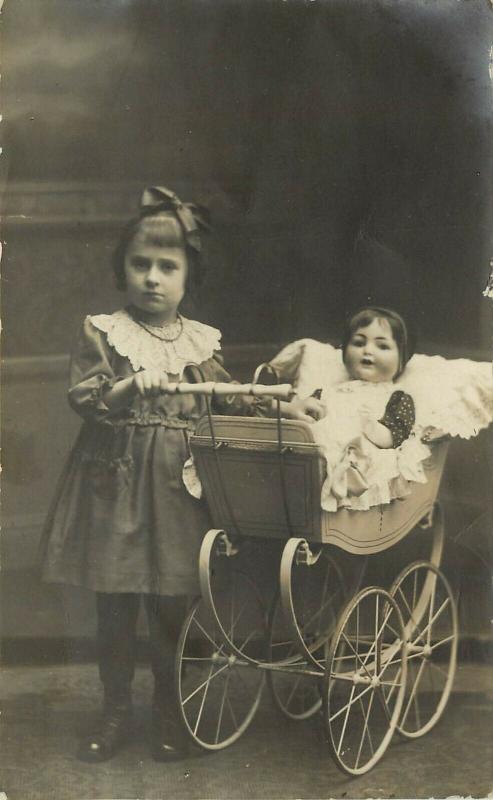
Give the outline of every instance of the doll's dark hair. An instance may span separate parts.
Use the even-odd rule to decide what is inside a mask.
[[[127,223],[122,232],[117,246],[113,254],[112,263],[117,288],[122,291],[126,290],[125,269],[125,258],[128,249],[137,236],[142,237],[146,244],[158,246],[178,246],[184,248],[187,260],[186,293],[192,296],[203,280],[205,269],[202,256],[202,233],[210,231],[208,211],[200,206],[182,203],[174,193],[164,187],[145,188],[140,205],[140,215]]]
[[[396,343],[399,354],[399,367],[394,379],[398,378],[402,373],[408,361],[412,355],[406,323],[399,313],[387,308],[376,306],[368,306],[361,309],[355,313],[346,321],[341,344],[343,359],[345,361],[347,347],[353,335],[358,329],[367,327],[375,320],[385,320],[388,324],[391,330],[393,338]]]

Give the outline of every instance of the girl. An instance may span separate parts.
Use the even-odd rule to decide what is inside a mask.
[[[131,687],[134,671],[139,594],[143,593],[150,634],[151,664],[154,677],[152,754],[156,760],[178,759],[186,747],[177,720],[173,689],[175,647],[189,596],[198,593],[198,555],[202,537],[210,526],[206,507],[186,492],[182,480],[182,468],[188,457],[187,436],[205,410],[204,399],[196,395],[170,396],[162,393],[169,381],[230,381],[215,352],[220,349],[220,331],[184,317],[178,311],[186,292],[198,284],[201,274],[201,233],[209,228],[203,209],[181,203],[177,196],[161,186],[144,190],[139,218],[128,223],[114,256],[114,268],[118,288],[126,292],[129,305],[116,313],[85,318],[72,358],[69,403],[85,421],[62,479],[42,537],[43,572],[45,580],[85,586],[96,591],[99,651],[99,672],[105,696],[101,724],[80,745],[79,758],[98,762],[110,759],[129,738],[132,714]],[[248,398],[224,401],[216,411],[259,415],[270,411],[266,402]],[[284,405],[287,414],[307,419],[321,411],[313,402]]]
[[[327,410],[326,416],[313,426],[314,438],[322,446],[327,462],[327,477],[322,488],[322,507],[329,512],[342,506],[360,511],[408,494],[407,480],[425,481],[421,463],[429,454],[428,448],[411,435],[415,421],[415,408],[412,396],[394,384],[403,373],[410,355],[408,335],[404,320],[395,312],[381,307],[369,307],[361,310],[348,321],[342,340],[342,363],[337,364],[335,349],[331,348],[332,370],[326,374],[327,365],[311,378],[324,386],[320,393]],[[301,362],[300,343],[294,343],[271,362],[286,377],[292,379],[293,366]],[[303,395],[302,386],[297,388]]]

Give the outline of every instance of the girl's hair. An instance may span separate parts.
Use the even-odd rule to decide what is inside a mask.
[[[176,195],[164,187],[151,187],[144,190],[141,200],[139,217],[130,220],[124,228],[117,246],[113,254],[112,263],[117,288],[122,291],[126,290],[125,269],[125,259],[128,248],[137,237],[142,238],[146,244],[157,246],[178,246],[184,248],[187,260],[186,292],[190,295],[201,285],[205,271],[202,258],[202,244],[201,235],[203,231],[209,231],[210,227],[207,210],[202,207],[182,203]]]
[[[409,343],[408,331],[404,319],[396,312],[387,308],[375,306],[370,306],[361,309],[351,316],[346,323],[341,344],[342,349],[343,359],[345,362],[346,350],[348,345],[353,335],[358,329],[368,327],[375,319],[382,320],[386,320],[391,330],[393,338],[396,343],[399,354],[399,367],[394,380],[401,375],[408,361],[412,354]]]

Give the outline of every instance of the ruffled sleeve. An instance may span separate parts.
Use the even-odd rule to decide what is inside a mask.
[[[118,381],[110,362],[110,351],[105,334],[98,330],[91,324],[91,317],[87,316],[80,330],[72,356],[70,372],[70,388],[68,394],[68,400],[73,410],[85,419],[99,422],[104,420],[110,412],[103,399],[104,395]]]
[[[390,430],[392,438],[392,447],[396,450],[410,435],[415,422],[415,409],[413,400],[411,396],[402,391],[393,392],[388,402],[383,417],[378,421]]]

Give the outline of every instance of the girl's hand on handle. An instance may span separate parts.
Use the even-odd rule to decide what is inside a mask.
[[[143,370],[130,377],[117,381],[114,385],[104,396],[104,402],[111,411],[117,411],[129,406],[137,393],[142,397],[151,397],[160,395],[166,388],[168,384],[168,378],[166,373],[153,370]]]
[[[307,422],[312,423],[325,417],[327,413],[326,405],[314,397],[304,398],[295,397],[290,403],[281,403],[281,408],[283,416],[293,419],[298,419]]]
[[[166,373],[156,370],[143,370],[137,373],[136,373],[133,379],[135,389],[141,397],[156,397],[165,392],[168,384],[168,378]]]

